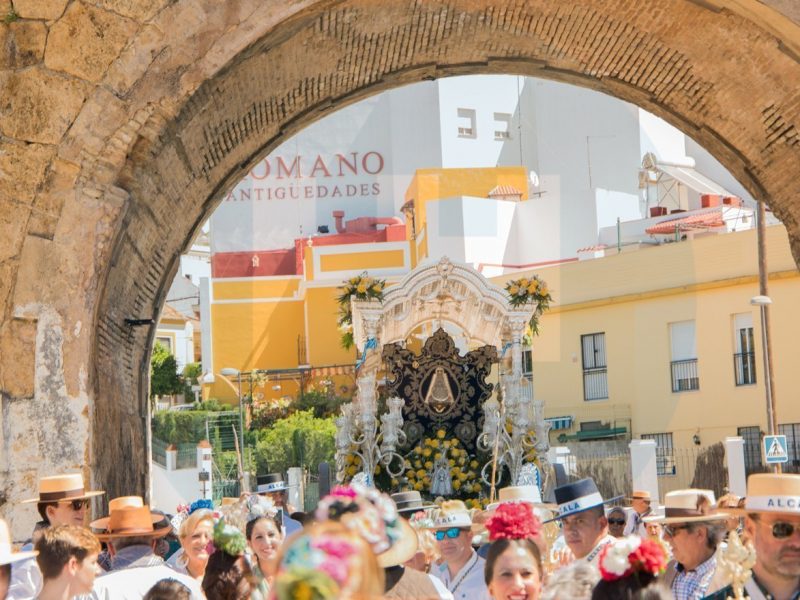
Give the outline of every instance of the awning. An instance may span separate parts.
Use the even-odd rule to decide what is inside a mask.
[[[693,168],[688,166],[680,166],[657,162],[654,168],[701,194],[714,194],[722,196],[735,196],[735,195]]]
[[[584,430],[576,432],[576,434],[566,436],[565,440],[573,440],[584,441],[614,438],[623,435],[627,433],[627,427],[616,427],[618,428],[598,429]]]
[[[562,416],[558,417],[545,418],[544,421],[551,425],[551,430],[561,430],[568,429],[572,426],[573,418],[572,416]]]
[[[709,211],[701,213],[696,213],[689,216],[677,217],[662,221],[644,230],[648,234],[661,234],[670,235],[675,233],[689,230],[706,229],[724,227],[725,225],[721,208],[714,208]]]

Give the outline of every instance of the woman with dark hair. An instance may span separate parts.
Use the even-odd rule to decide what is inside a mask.
[[[530,505],[523,503],[503,503],[497,509],[494,515],[487,521],[486,525],[491,543],[487,552],[485,568],[485,579],[489,592],[494,600],[506,600],[524,595],[527,600],[538,600],[542,589],[542,562],[541,553],[536,541],[541,529],[541,523],[534,514]]]
[[[246,536],[248,545],[252,552],[252,569],[261,590],[262,594],[266,595],[272,580],[271,574],[273,571],[272,564],[283,541],[280,516],[276,513],[269,516],[260,516],[250,520],[246,526]]]
[[[255,577],[244,554],[247,544],[244,536],[239,530],[220,519],[214,527],[214,542],[215,550],[209,557],[202,583],[202,588],[208,600],[250,600],[252,591],[256,588]]]
[[[593,590],[592,600],[654,600],[669,599],[673,597],[670,591],[660,583],[659,579],[666,569],[667,557],[663,546],[655,540],[649,539],[642,540],[637,535],[619,539],[602,550],[598,562],[601,578]]]

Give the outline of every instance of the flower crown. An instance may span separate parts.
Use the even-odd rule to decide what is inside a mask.
[[[323,600],[340,597],[347,587],[351,574],[356,571],[351,564],[352,558],[357,555],[357,549],[349,542],[330,535],[313,536],[302,535],[293,542],[286,552],[279,566],[275,582],[275,592],[278,600],[293,600],[300,597],[309,600]]]
[[[186,518],[197,510],[208,510],[212,512],[215,518],[219,518],[219,513],[214,508],[213,501],[206,499],[198,499],[190,504],[181,504],[177,505],[175,514],[170,521],[175,531],[179,530],[181,525]]]
[[[236,527],[241,531],[245,531],[248,523],[255,519],[263,517],[273,518],[277,515],[278,510],[274,502],[271,498],[254,494],[244,495],[234,503],[226,506],[221,509],[225,520],[230,524]]]
[[[537,537],[541,530],[541,523],[534,513],[532,507],[528,504],[520,502],[507,502],[499,505],[494,514],[485,524],[486,528],[489,532],[489,540],[493,541],[501,539],[525,539]]]
[[[390,548],[402,535],[402,531],[396,506],[390,497],[374,489],[355,483],[348,486],[335,486],[329,495],[321,500],[315,513],[315,519],[319,522],[330,520],[340,522],[349,529],[361,535],[370,545],[376,554],[380,554]]]
[[[232,525],[225,523],[224,518],[220,518],[214,525],[213,534],[213,544],[215,548],[222,551],[231,556],[243,555],[247,547],[247,542],[243,533],[237,528]]]
[[[639,573],[648,573],[655,577],[663,573],[666,568],[666,553],[662,545],[654,540],[648,539],[643,540],[637,536],[622,538],[608,545],[601,551],[598,564],[602,578],[607,581],[615,581]]]

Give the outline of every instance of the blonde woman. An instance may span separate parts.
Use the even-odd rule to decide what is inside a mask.
[[[181,555],[177,558],[173,567],[176,571],[187,575],[198,581],[202,581],[210,554],[210,544],[213,539],[214,517],[212,511],[205,509],[200,509],[193,512],[181,522],[178,536],[181,544]]]

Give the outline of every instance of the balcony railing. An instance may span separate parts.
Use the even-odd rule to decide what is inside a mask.
[[[690,360],[671,361],[672,392],[679,392],[697,390],[699,389],[699,379],[698,374],[697,359],[688,359]]]
[[[756,373],[755,352],[746,352],[744,353],[738,353],[734,354],[735,383],[737,386],[748,385],[756,384]]]
[[[603,368],[584,369],[584,399],[588,401],[608,398],[607,373],[607,367],[601,367]]]

